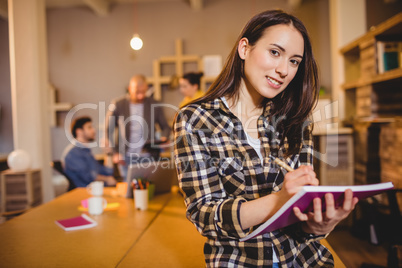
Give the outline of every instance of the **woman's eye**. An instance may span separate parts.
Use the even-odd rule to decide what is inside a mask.
[[[297,66],[301,63],[297,60],[292,60],[290,62],[295,66]]]
[[[274,56],[279,56],[279,51],[275,50],[270,50],[270,53]]]

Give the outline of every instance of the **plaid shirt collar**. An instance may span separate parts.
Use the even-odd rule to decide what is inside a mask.
[[[228,114],[232,114],[228,107],[225,105],[222,99],[223,98],[217,98],[214,100],[209,102],[205,102],[201,104],[201,108],[202,107],[207,110],[220,110]],[[262,116],[263,116],[267,118],[269,117],[272,105],[272,101],[269,101],[266,105],[263,112]]]
[[[259,118],[257,122],[257,132],[261,135],[263,143],[268,144],[268,152],[275,149],[275,154],[282,156],[284,155],[284,151],[287,146],[287,140],[285,137],[285,146],[280,146],[280,139],[279,134],[275,128],[275,125],[271,122],[270,115],[273,103],[271,99],[265,106],[262,114]],[[225,104],[222,98],[217,98],[212,101],[202,103],[200,106],[206,110],[218,110],[221,112],[223,112],[232,118],[236,118],[236,117]],[[241,139],[245,139],[247,138],[242,136]],[[235,119],[234,122],[238,121],[238,119]]]

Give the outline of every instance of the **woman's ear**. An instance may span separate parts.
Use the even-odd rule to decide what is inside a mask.
[[[247,54],[249,44],[248,39],[244,37],[245,38],[243,38],[239,41],[238,48],[238,53],[240,57],[240,58],[244,60]]]

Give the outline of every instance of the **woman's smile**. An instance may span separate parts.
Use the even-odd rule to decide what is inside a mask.
[[[274,88],[276,89],[280,89],[280,88],[283,83],[283,82],[277,80],[271,77],[267,76],[267,80],[269,85]]]

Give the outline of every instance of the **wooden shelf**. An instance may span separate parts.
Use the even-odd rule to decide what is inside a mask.
[[[369,117],[365,118],[361,118],[360,117],[359,122],[363,122],[375,124],[392,123],[396,121],[395,118],[383,117]]]
[[[343,84],[342,87],[344,90],[348,90],[358,88],[356,87],[361,87],[377,83],[379,83],[397,79],[402,78],[402,68],[398,68],[398,69],[391,70],[381,74],[379,74],[370,78],[358,79],[360,80],[348,82]]]
[[[401,12],[375,27],[372,27],[371,31],[370,31],[364,35],[343,47],[340,51],[342,55],[359,47],[360,44],[365,42],[373,38],[382,38],[385,36],[393,35],[392,36],[402,35],[402,12]]]
[[[399,103],[400,94],[402,81],[402,66],[396,69],[390,70],[383,73],[378,73],[377,46],[377,42],[382,41],[402,41],[402,12],[373,28],[366,34],[345,46],[340,51],[344,57],[344,70],[346,82],[341,87],[347,95],[345,110],[347,117],[371,117],[388,116],[392,114],[399,115],[402,113],[400,106],[394,105],[392,110],[388,102]],[[390,94],[395,94],[395,99],[389,97]],[[387,107],[390,109],[383,109]]]
[[[147,77],[147,83],[152,84],[154,91],[154,96],[155,100],[162,101],[162,85],[170,85],[177,77],[177,79],[183,76],[185,71],[184,67],[186,63],[195,63],[198,67],[198,71],[203,71],[203,66],[202,57],[198,55],[188,55],[184,54],[183,47],[183,43],[181,39],[177,39],[176,42],[175,55],[163,56],[153,61],[153,77]],[[175,73],[173,76],[169,75],[163,75],[160,67],[164,64],[175,64]],[[207,87],[206,83],[212,83],[216,77],[207,76],[202,78],[200,88],[203,91],[205,91]]]
[[[396,118],[402,116],[402,67],[400,63],[398,68],[380,73],[384,66],[381,62],[383,55],[379,48],[379,42],[402,42],[402,12],[373,28],[364,35],[343,47],[340,51],[344,58],[344,65],[345,83],[341,86],[345,94],[345,119],[344,124],[354,129],[354,172],[354,179],[357,184],[375,183],[387,179],[387,175],[381,171],[383,161],[380,157],[379,152],[384,151],[384,139],[387,135],[381,134],[385,128],[395,124]],[[402,162],[400,166],[402,171]]]

